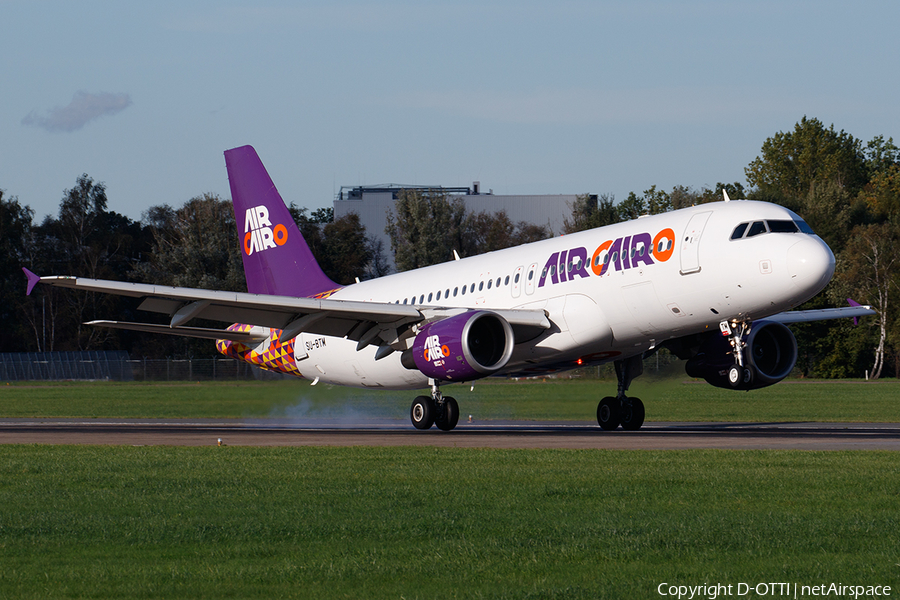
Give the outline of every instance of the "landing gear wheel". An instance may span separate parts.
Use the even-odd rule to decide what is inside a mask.
[[[750,386],[752,384],[754,377],[754,372],[752,368],[745,367],[743,371],[743,382],[746,386]]]
[[[454,429],[458,422],[459,416],[459,409],[457,401],[451,397],[443,397],[443,406],[436,409],[436,414],[435,423],[440,430],[447,431]]]
[[[602,429],[609,431],[615,430],[618,426],[620,422],[619,402],[617,398],[611,397],[605,397],[599,403],[597,411],[597,419],[598,423]]]
[[[621,423],[623,430],[634,431],[640,429],[644,421],[645,413],[644,405],[640,399],[636,398],[627,398],[622,405],[620,411]]]
[[[434,424],[437,411],[431,398],[426,396],[417,396],[412,404],[410,413],[411,421],[415,428],[422,430],[427,430]]]
[[[744,370],[739,364],[735,364],[728,368],[727,375],[728,381],[732,388],[737,388],[741,384],[744,378]]]

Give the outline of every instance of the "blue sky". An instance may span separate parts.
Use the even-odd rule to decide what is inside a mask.
[[[330,205],[339,186],[389,183],[458,186],[477,180],[497,193],[612,193],[619,201],[652,185],[700,187],[745,180],[743,168],[757,155],[764,140],[809,115],[866,141],[880,134],[900,140],[900,79],[898,75],[900,3],[892,1],[589,1],[318,2],[75,2],[0,0],[0,188],[35,209],[37,219],[56,213],[63,194],[83,172],[107,185],[110,209],[137,219],[152,204],[178,205],[206,191],[230,197],[222,152],[229,147],[254,144],[286,201],[313,208]]]

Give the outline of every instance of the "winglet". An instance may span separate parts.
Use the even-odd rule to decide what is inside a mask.
[[[723,194],[723,198],[725,202],[730,202],[730,198],[727,193],[727,191],[723,188],[722,190]]]
[[[26,295],[30,295],[33,289],[40,281],[41,277],[32,272],[26,268],[23,267],[22,270],[26,274],[28,281]]]
[[[847,302],[848,302],[850,306],[861,306],[859,303],[850,298],[847,298]],[[857,324],[858,326],[858,319],[859,318],[855,317],[853,319],[855,327]]]

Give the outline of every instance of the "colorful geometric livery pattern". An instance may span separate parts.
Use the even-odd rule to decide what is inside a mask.
[[[316,299],[327,299],[333,294],[344,288],[339,286],[338,288],[322,292],[311,296],[311,298]]]
[[[266,350],[262,353],[241,343],[228,340],[216,340],[217,351],[224,355],[256,365],[263,369],[279,372],[301,377],[294,358],[294,338],[283,344],[278,340],[282,330],[276,329],[270,329],[270,337],[265,343]],[[250,330],[253,326],[241,324],[229,325],[228,330],[245,332]]]

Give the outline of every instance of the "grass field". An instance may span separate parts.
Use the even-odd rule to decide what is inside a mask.
[[[1,446],[0,455],[0,598],[654,598],[659,584],[681,585],[792,582],[807,585],[835,583],[896,586],[900,580],[900,459],[895,452],[814,452],[465,450],[425,448],[131,448]]]
[[[65,447],[0,445],[0,598],[526,598],[659,598],[657,586],[783,582],[812,585],[833,583],[900,586],[900,455],[891,452],[509,450],[428,448]],[[372,392],[294,382],[135,384],[98,383],[0,385],[0,416],[247,418],[392,417],[406,421],[412,392]],[[649,420],[828,421],[900,421],[900,382],[788,382],[750,393],[723,391],[699,382],[645,378],[634,383],[631,394],[645,399]],[[614,381],[550,380],[519,383],[498,381],[446,388],[475,419],[574,419],[592,422],[598,398],[612,392]]]
[[[406,418],[415,392],[391,392],[337,387],[297,380],[280,382],[158,383],[77,383],[0,385],[0,417],[91,417],[237,418],[282,417],[296,420],[311,417],[338,417],[364,423],[367,416]],[[900,422],[900,384],[897,380],[855,381],[791,380],[749,393],[718,389],[701,382],[646,377],[637,379],[628,393],[645,401],[647,421],[754,421],[758,422],[811,421]],[[475,419],[578,420],[593,422],[600,397],[615,394],[615,381],[594,380],[556,380],[516,382],[492,381],[477,382],[473,392],[468,385],[444,386],[444,392],[457,398],[464,418],[471,414]]]

